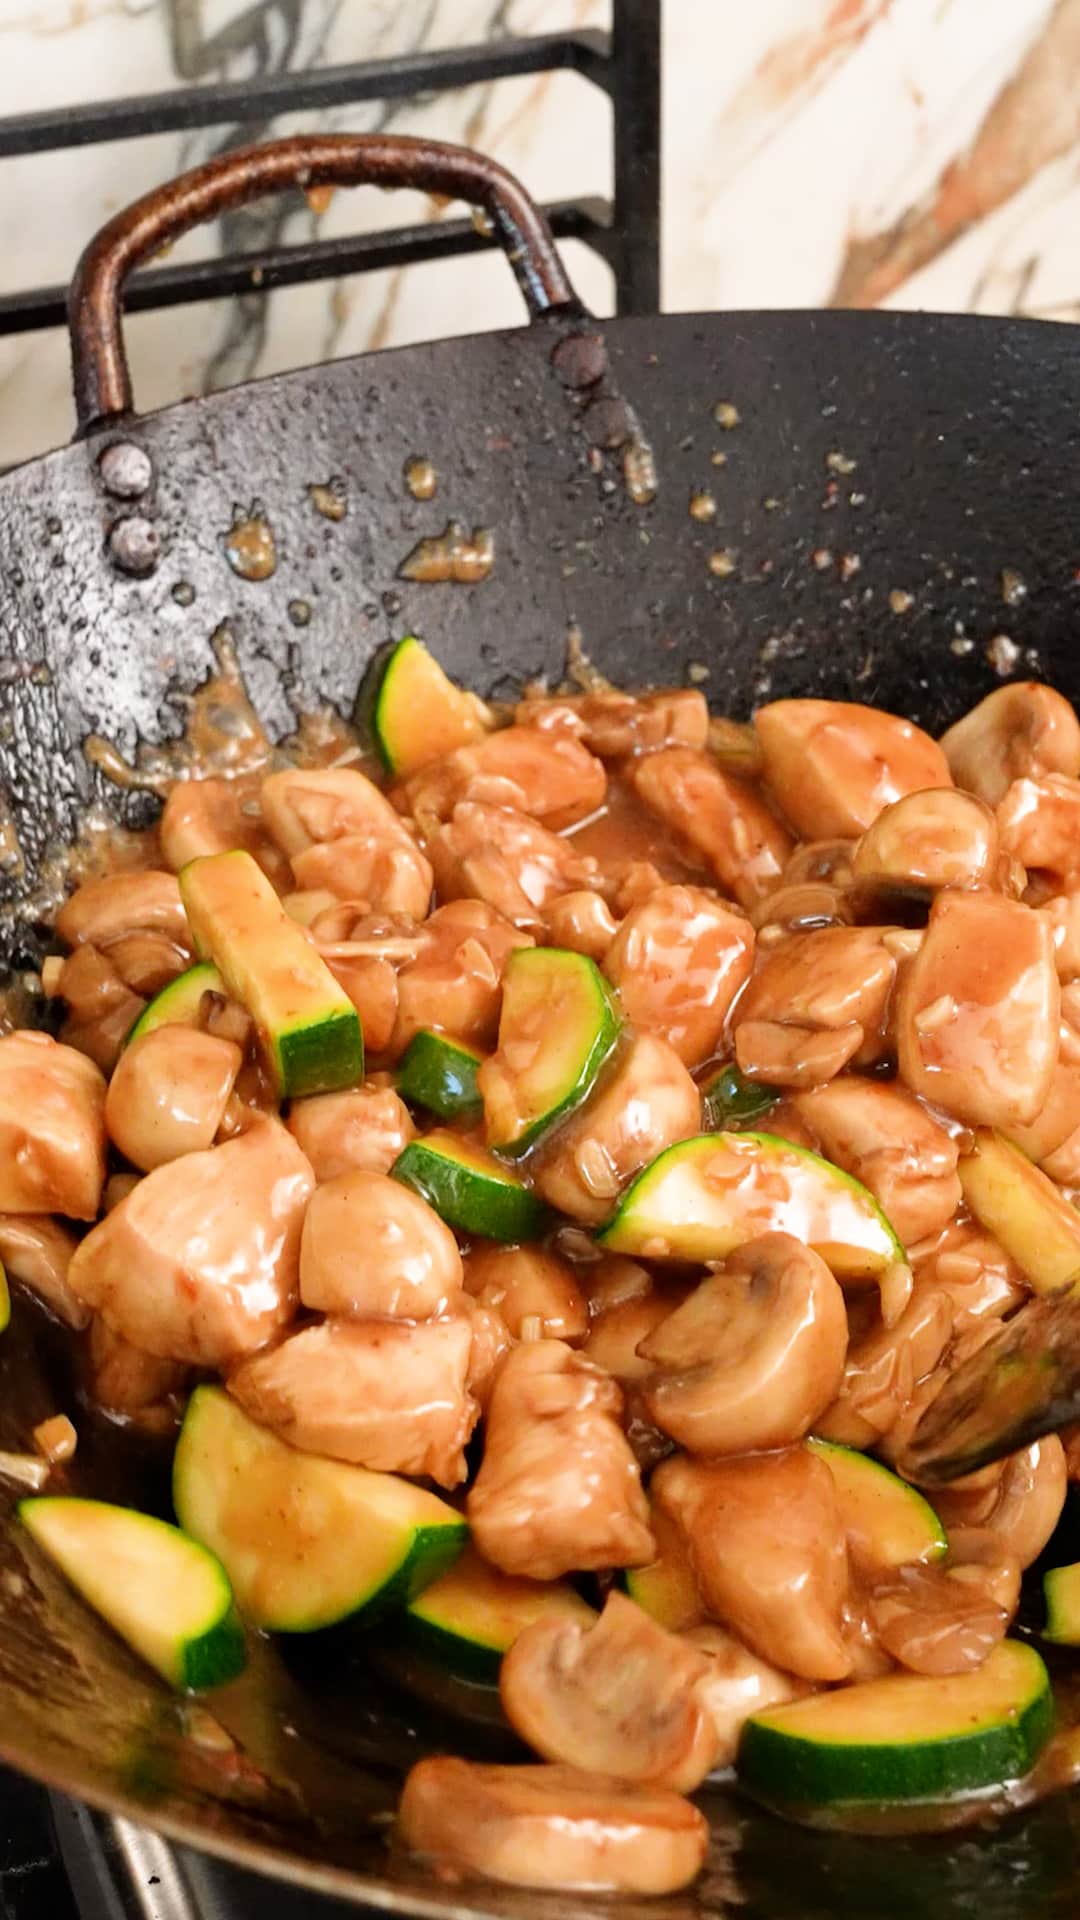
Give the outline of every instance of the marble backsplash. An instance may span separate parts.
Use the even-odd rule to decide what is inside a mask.
[[[1080,188],[1080,0],[665,0],[663,302],[668,309],[871,304],[1080,318],[1080,268],[1072,265]],[[559,27],[607,25],[609,0],[0,0],[0,113],[370,57]],[[558,73],[259,125],[236,125],[2,162],[0,273],[5,290],[66,279],[88,233],[134,194],[230,144],[306,126],[397,130],[465,141],[498,156],[541,198],[610,190],[610,104],[579,76]],[[134,318],[128,325],[137,396],[142,407],[303,362],[443,334],[516,323],[520,301],[502,261],[475,257]],[[64,440],[72,430],[66,340],[56,332],[0,340],[0,464],[10,464]],[[172,258],[439,216],[420,195],[337,194],[324,210],[268,201],[182,243]],[[598,313],[611,311],[611,276],[586,249],[570,244],[564,254],[580,292]]]

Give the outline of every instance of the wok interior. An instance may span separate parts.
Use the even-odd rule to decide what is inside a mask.
[[[985,649],[1004,631],[1026,666],[1074,697],[1072,528],[1060,476],[1068,469],[1080,378],[1069,330],[874,316],[783,316],[625,321],[606,328],[613,364],[654,448],[660,491],[644,508],[627,496],[617,455],[590,470],[588,416],[552,373],[544,330],[385,356],[267,383],[139,423],[133,432],[151,454],[166,557],[147,581],[118,577],[103,547],[108,516],[91,445],[74,447],[7,480],[3,571],[16,672],[0,762],[26,870],[5,872],[9,954],[28,951],[26,902],[91,799],[131,826],[148,817],[154,801],[89,775],[80,749],[87,734],[103,735],[126,759],[183,731],[183,699],[211,670],[213,637],[227,622],[252,703],[275,738],[292,731],[296,715],[328,702],[349,712],[365,660],[382,639],[420,630],[459,680],[496,694],[562,665],[571,624],[598,667],[621,684],[681,682],[699,666],[716,710],[744,715],[762,699],[799,691],[882,703],[937,731],[997,681]],[[274,1652],[214,1708],[244,1759],[162,1693],[60,1586],[28,1575],[9,1527],[2,1548],[8,1596],[0,1658],[0,1749],[27,1770],[232,1851],[264,1846],[368,1876],[368,1897],[436,1910],[468,1904],[387,1855],[377,1817],[392,1805],[400,1766],[437,1727],[420,1728],[399,1692],[364,1675],[335,1714],[343,1670],[290,1672]],[[943,1842],[828,1840],[833,1909],[838,1876],[855,1911],[870,1913],[890,1872],[918,1897],[937,1861],[933,1900],[991,1900],[1022,1869],[1050,1912],[1069,1910],[1070,1803],[1061,1800],[991,1836],[942,1869]],[[731,1872],[762,1913],[804,1913],[817,1840],[787,1833],[780,1864],[771,1822],[715,1796],[718,1867],[682,1905],[722,1912]],[[494,572],[476,587],[414,585],[396,577],[406,552],[452,517],[495,531]],[[51,1408],[60,1358],[40,1327],[8,1351],[3,1444]],[[274,532],[277,570],[261,582],[237,576],[223,549],[238,508],[257,500]],[[441,477],[436,501],[418,505],[400,482],[405,460],[425,455]],[[349,509],[336,523],[318,514],[308,489],[340,475]],[[477,1911],[538,1911],[536,1897],[484,1889]],[[80,1490],[116,1489],[110,1464],[86,1453]],[[687,502],[703,486],[717,499],[715,520],[694,520]],[[1022,606],[1006,607],[1000,576],[1009,569],[1028,587]],[[738,426],[720,427],[713,411],[725,399],[739,407]],[[710,571],[710,553],[731,552],[734,572]],[[913,595],[906,614],[891,610],[892,591]]]

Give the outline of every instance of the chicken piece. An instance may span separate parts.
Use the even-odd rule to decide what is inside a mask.
[[[954,1334],[961,1335],[982,1320],[1007,1316],[1028,1297],[1029,1288],[1019,1268],[997,1241],[974,1220],[959,1220],[951,1222],[929,1245],[912,1253],[916,1281],[921,1291],[931,1286],[947,1295],[951,1303]]]
[[[1000,853],[997,823],[991,810],[980,800],[951,786],[911,792],[883,809],[855,846],[852,864],[853,876],[863,892],[866,888],[924,893],[946,887],[994,886],[997,877]]]
[[[421,1196],[382,1172],[353,1169],[319,1186],[309,1201],[301,1236],[299,1282],[301,1302],[311,1310],[361,1320],[387,1317],[420,1320],[443,1312],[463,1283],[462,1259],[452,1232]]]
[[[1072,984],[1080,980],[1080,886],[1066,885],[1064,891],[1054,896],[1037,908],[1041,918],[1046,919],[1051,928],[1056,971],[1063,986]]]
[[[649,1283],[641,1293],[616,1301],[592,1318],[588,1335],[581,1349],[586,1358],[609,1373],[625,1387],[637,1386],[647,1380],[655,1371],[653,1363],[639,1351],[659,1325],[672,1315],[686,1297],[689,1289],[668,1284],[662,1287]]]
[[[905,1247],[943,1230],[962,1202],[958,1172],[959,1144],[906,1089],[893,1082],[873,1081],[857,1075],[844,1075],[821,1088],[795,1094],[791,1103],[817,1151],[870,1188]]]
[[[1067,700],[1052,688],[1031,681],[1010,683],[990,693],[942,736],[941,744],[956,784],[996,807],[1013,781],[1056,773],[1072,777],[1080,776],[1080,724]]]
[[[586,1623],[576,1618],[551,1615],[528,1624],[502,1659],[499,1682],[501,1705],[512,1728],[544,1759],[575,1764],[615,1777],[692,1792],[716,1763],[719,1742],[716,1726],[696,1692],[710,1669],[705,1655],[654,1620],[624,1594],[612,1590],[598,1620]]]
[[[425,925],[426,944],[398,973],[398,1014],[389,1052],[397,1059],[420,1029],[431,1028],[480,1048],[495,1044],[502,998],[502,978],[508,958],[516,948],[533,944],[532,937],[518,930],[494,908],[480,900],[459,899],[437,908]]]
[[[897,961],[887,942],[887,930],[870,927],[834,927],[787,937],[769,951],[738,1002],[733,1019],[736,1058],[741,1071],[750,1078],[793,1087],[822,1084],[849,1063],[871,1064],[885,1054],[891,995],[897,973]]]
[[[1035,1120],[1028,1126],[1013,1124],[1008,1137],[1030,1158],[1042,1167],[1052,1179],[1066,1186],[1075,1185],[1080,1177],[1080,1061],[1059,1057],[1045,1102]]]
[[[618,925],[602,895],[589,889],[581,889],[556,897],[545,910],[543,917],[546,942],[584,954],[600,962],[609,950],[618,930]]]
[[[238,1045],[189,1027],[164,1025],[133,1039],[121,1056],[111,1080],[105,1101],[105,1119],[110,1138],[130,1162],[145,1172],[191,1152],[209,1149],[221,1124],[243,1057]]]
[[[787,699],[760,708],[753,719],[763,753],[765,781],[786,818],[802,837],[810,840],[857,836],[867,831],[885,807],[921,789],[950,787],[952,779],[944,752],[925,732],[898,716],[859,704],[813,699]]]
[[[708,740],[709,718],[706,700],[700,690],[671,688],[636,696],[613,690],[522,700],[515,710],[516,725],[569,734],[602,759],[618,759],[671,746],[703,750]]]
[[[191,941],[176,879],[172,873],[148,869],[117,872],[83,884],[67,899],[57,914],[55,929],[58,936],[73,948],[89,943],[104,949],[114,940],[139,928],[162,931],[176,946],[190,953]]]
[[[184,1390],[189,1370],[180,1363],[152,1355],[130,1343],[99,1316],[94,1316],[90,1326],[88,1352],[90,1395],[106,1412],[149,1430],[166,1430],[176,1422],[175,1400]]]
[[[328,891],[342,900],[374,912],[401,913],[421,921],[429,909],[433,886],[432,868],[425,856],[409,838],[377,828],[314,844],[291,856],[292,874],[299,889]]]
[[[296,1305],[299,1246],[304,1210],[315,1185],[311,1169],[293,1138],[278,1121],[263,1117],[235,1140],[154,1169],[80,1244],[68,1273],[73,1292],[129,1340],[155,1356],[220,1368],[267,1342],[291,1317]]]
[[[1068,1483],[1065,1451],[1058,1435],[1052,1433],[995,1463],[991,1468],[944,1487],[935,1487],[931,1499],[951,1539],[954,1528],[989,1528],[1023,1569],[1036,1561],[1057,1526],[1064,1504]]]
[[[723,888],[747,910],[776,886],[793,846],[789,834],[754,791],[736,778],[725,774],[708,754],[674,746],[645,756],[631,766],[629,776],[635,792],[647,807],[705,856]]]
[[[565,1766],[482,1765],[450,1756],[432,1756],[414,1765],[405,1783],[397,1822],[404,1845],[433,1860],[443,1872],[475,1874],[512,1885],[589,1893],[667,1894],[687,1886],[702,1868],[708,1846],[709,1824],[694,1805],[669,1789],[641,1786]]]
[[[573,1342],[581,1339],[588,1331],[588,1306],[571,1266],[552,1252],[533,1246],[512,1247],[482,1243],[465,1257],[464,1286],[475,1300],[498,1311],[513,1339],[540,1338]]]
[[[68,1282],[68,1271],[78,1243],[72,1233],[57,1220],[38,1214],[0,1214],[0,1266],[9,1278],[23,1285],[65,1326],[74,1330],[85,1329],[91,1316]]]
[[[650,1488],[652,1499],[677,1528],[696,1575],[707,1610],[764,1659],[808,1680],[837,1681],[850,1675],[853,1660],[842,1633],[842,1612],[847,1594],[847,1540],[833,1479],[823,1460],[801,1447],[782,1452],[708,1462],[677,1455],[657,1466]]]
[[[121,935],[107,945],[107,959],[129,990],[145,998],[153,997],[191,964],[190,950],[177,945],[164,933],[151,929],[137,929],[130,933]]]
[[[142,996],[136,996],[122,979],[111,958],[93,943],[87,942],[77,947],[61,961],[56,988],[56,996],[64,999],[70,1019],[82,1025],[97,1021],[120,1006],[141,1008]],[[137,1018],[137,1012],[130,1017]]]
[[[836,1400],[816,1424],[815,1432],[821,1437],[859,1448],[874,1446],[892,1431],[911,1405],[922,1383],[930,1379],[948,1347],[954,1326],[951,1296],[928,1280],[916,1286],[902,1314],[889,1325],[876,1319],[866,1332],[852,1334],[842,1383]]]
[[[617,989],[625,1015],[634,1027],[663,1038],[689,1068],[701,1064],[717,1050],[729,1012],[752,970],[755,934],[750,923],[703,889],[665,885],[627,915],[605,957],[604,972]]]
[[[752,1239],[730,1256],[720,1271],[708,1275],[675,1310],[642,1340],[639,1351],[653,1368],[640,1387],[643,1408],[656,1427],[692,1453],[717,1456],[784,1447],[802,1438],[834,1399],[843,1377],[849,1331],[843,1292],[822,1258],[788,1234],[775,1232]]]
[[[399,1000],[397,974],[391,960],[372,953],[349,953],[349,947],[366,943],[346,941],[327,943],[317,938],[320,955],[359,1013],[366,1047],[369,1054],[382,1054],[390,1047],[397,1019]]]
[[[253,1419],[271,1428],[293,1447],[377,1470],[431,1478],[450,1489],[466,1478],[464,1449],[480,1412],[467,1387],[472,1334],[468,1319],[453,1317],[413,1325],[382,1321],[348,1321],[332,1318],[287,1335],[279,1344],[242,1362],[227,1379],[229,1391]]]
[[[467,1375],[468,1392],[478,1401],[482,1412],[486,1415],[495,1379],[502,1362],[514,1343],[508,1328],[497,1310],[475,1299],[466,1291],[459,1294],[452,1303],[453,1314],[465,1320],[471,1329],[472,1339]]]
[[[74,1219],[93,1220],[98,1212],[105,1175],[105,1082],[99,1070],[83,1053],[38,1031],[20,1030],[0,1037],[0,1213],[59,1213]]]
[[[1059,774],[1047,774],[1037,779],[1025,778],[1014,781],[997,807],[997,821],[1003,849],[1026,869],[1052,874],[1056,882],[1066,884],[1080,870],[1080,780]]]
[[[445,901],[469,898],[487,903],[510,923],[529,930],[541,927],[541,911],[561,894],[595,887],[600,872],[595,858],[577,853],[571,841],[565,840],[525,814],[508,808],[462,801],[447,822],[425,824],[424,847],[433,868],[439,897]]]
[[[989,892],[945,891],[936,899],[923,943],[907,969],[897,996],[898,1073],[909,1088],[970,1125],[1010,1126],[1034,1122],[1049,1095],[1059,1051],[1060,990],[1054,965],[1051,928],[1045,918],[1021,903]]]
[[[496,1377],[488,1409],[483,1463],[467,1498],[467,1514],[481,1555],[503,1571],[552,1580],[570,1571],[648,1563],[656,1554],[638,1467],[618,1423],[623,1399],[617,1384],[559,1341],[542,1340],[513,1348]]]
[[[416,1131],[405,1104],[392,1086],[371,1082],[360,1088],[303,1097],[291,1102],[287,1125],[310,1164],[317,1182],[325,1182],[356,1168],[387,1174]]]
[[[567,731],[541,731],[531,727],[503,727],[424,766],[396,789],[394,797],[402,812],[412,815],[426,828],[431,820],[447,821],[461,801],[514,810],[543,823],[553,832],[561,831],[594,812],[604,801],[607,779],[602,763]]]
[[[689,1629],[682,1635],[687,1643],[707,1656],[709,1666],[703,1681],[698,1683],[697,1694],[712,1718],[717,1738],[716,1769],[733,1764],[744,1723],[752,1715],[814,1692],[814,1687],[753,1654],[730,1632],[710,1622]]]
[[[700,1131],[702,1098],[683,1063],[666,1041],[644,1033],[625,1042],[585,1104],[539,1146],[532,1167],[534,1184],[544,1199],[572,1219],[591,1225],[603,1221],[611,1212],[620,1189],[665,1148]]]
[[[177,781],[169,789],[159,823],[160,846],[167,865],[176,873],[193,858],[239,849],[248,851],[278,890],[289,886],[290,870],[287,857],[272,840],[263,823],[260,797],[263,776],[253,774],[227,778],[212,777]]]
[[[399,814],[371,780],[353,767],[330,768],[290,768],[264,778],[259,792],[260,806],[267,830],[290,861],[311,847],[356,836],[375,835],[387,843],[412,844]]]

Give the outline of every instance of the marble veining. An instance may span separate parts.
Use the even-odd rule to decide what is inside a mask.
[[[664,15],[664,305],[671,308],[873,304],[1080,318],[1080,284],[1073,237],[1080,212],[1080,0],[753,0],[666,0]],[[232,80],[573,25],[607,25],[611,0],[0,0],[0,113],[224,78]],[[578,76],[558,73],[265,123],[254,121],[2,163],[0,267],[6,289],[64,279],[92,228],[145,186],[240,143],[305,126],[406,131],[465,141],[498,155],[541,197],[610,190],[610,106]],[[144,407],[304,362],[443,334],[516,323],[521,305],[503,262],[489,258],[439,263],[135,318],[129,333],[138,400]],[[176,247],[174,259],[455,213],[415,195],[339,194],[312,206],[296,195],[245,208]],[[72,427],[65,342],[60,333],[0,341],[0,442],[6,464],[63,441]],[[612,310],[610,275],[584,248],[568,246],[566,259],[583,295],[599,314]]]

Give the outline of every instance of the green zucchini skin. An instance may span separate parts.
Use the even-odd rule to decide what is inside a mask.
[[[421,1029],[411,1040],[399,1065],[397,1078],[398,1090],[404,1099],[446,1120],[478,1118],[482,1111],[482,1102],[476,1083],[477,1072],[484,1056],[464,1043],[430,1029]]]
[[[740,1128],[762,1119],[780,1100],[780,1092],[776,1088],[746,1080],[734,1062],[729,1062],[702,1084],[703,1111],[707,1130],[720,1132],[730,1128]]]
[[[568,949],[536,947],[515,949],[504,970],[502,1007],[499,1029],[499,1050],[481,1077],[488,1144],[504,1158],[518,1158],[536,1144],[556,1123],[566,1119],[587,1100],[603,1067],[618,1043],[622,1022],[613,991],[593,959]],[[500,1126],[492,1094],[495,1075],[512,1082],[525,1076],[509,1076],[500,1051],[519,1036],[518,1023],[539,1008],[552,1008],[552,1037],[567,1054],[565,1069],[558,1085],[529,1123],[508,1132]],[[576,1044],[566,1048],[568,1021],[564,997],[572,991],[578,996],[577,1033],[570,1036]]]
[[[371,740],[387,772],[404,777],[443,755],[482,737],[489,727],[481,703],[455,685],[423,643],[413,634],[379,648],[365,675],[357,701],[356,718],[359,730]]]
[[[1047,1615],[1047,1622],[1043,1635],[1046,1640],[1065,1646],[1080,1646],[1080,1562],[1046,1570],[1043,1579],[1043,1589]]]
[[[225,989],[221,974],[212,963],[203,961],[195,964],[166,985],[149,1002],[130,1030],[125,1045],[164,1025],[177,1024],[193,1026],[197,1024],[200,1004],[205,992],[223,993]]]
[[[409,1142],[391,1168],[391,1175],[421,1194],[447,1224],[463,1232],[511,1245],[541,1238],[552,1220],[547,1208],[512,1172],[491,1159],[489,1170],[460,1155],[459,1144],[452,1135],[435,1132]]]

